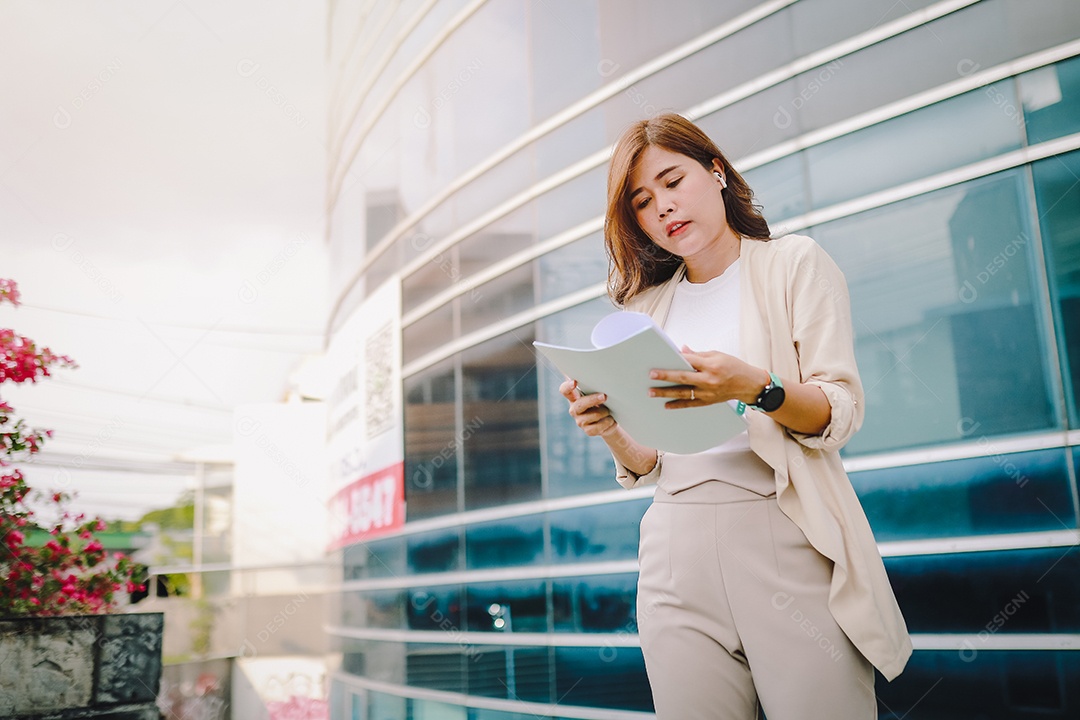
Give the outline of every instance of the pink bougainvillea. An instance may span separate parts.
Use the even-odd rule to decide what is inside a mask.
[[[27,427],[23,419],[14,417],[14,407],[0,399],[0,578],[0,616],[73,614],[106,612],[116,607],[116,593],[125,587],[130,591],[143,588],[131,581],[136,567],[130,558],[118,554],[110,557],[94,534],[107,528],[103,520],[72,514],[65,509],[69,496],[62,492],[43,493],[31,489],[20,470],[12,467],[12,462],[29,461],[52,435],[52,430]],[[56,354],[7,328],[0,328],[0,382],[37,382],[38,377],[48,377],[53,366],[76,368],[77,364],[68,356]],[[54,506],[56,521],[46,525],[39,524],[37,513],[30,507],[29,500],[38,500]],[[15,281],[0,278],[0,301],[19,306],[19,292]],[[41,546],[27,544],[33,530],[46,532],[52,537]]]

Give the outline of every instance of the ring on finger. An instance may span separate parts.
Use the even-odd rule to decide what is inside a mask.
[[[690,399],[691,401],[695,400],[695,392],[694,388],[690,388]]]

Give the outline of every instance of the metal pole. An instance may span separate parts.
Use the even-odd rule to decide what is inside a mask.
[[[194,501],[193,536],[192,540],[193,546],[193,564],[194,570],[192,580],[192,594],[195,599],[201,599],[203,595],[202,568],[203,560],[203,538],[205,491],[205,474],[203,462],[196,462],[196,483]]]

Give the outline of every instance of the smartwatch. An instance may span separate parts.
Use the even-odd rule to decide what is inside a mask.
[[[757,398],[753,405],[756,408],[765,412],[772,412],[780,408],[785,399],[785,391],[781,381],[775,373],[769,371],[770,381],[764,388]]]

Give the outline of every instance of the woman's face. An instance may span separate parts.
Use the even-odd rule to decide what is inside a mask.
[[[671,253],[685,259],[711,249],[728,227],[720,180],[693,158],[655,146],[647,146],[630,175],[630,203],[640,227],[656,244]],[[714,160],[714,171],[723,171],[718,160]]]

